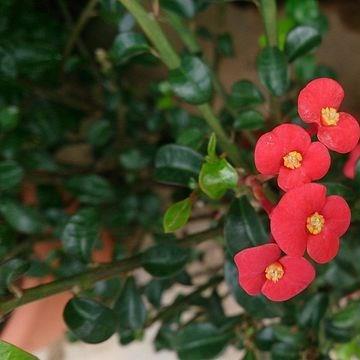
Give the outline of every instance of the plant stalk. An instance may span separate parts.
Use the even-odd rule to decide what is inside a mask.
[[[179,68],[182,61],[170,43],[153,15],[153,14],[147,12],[141,4],[136,0],[119,0],[122,4],[135,18],[142,29],[156,49],[162,62],[171,70]],[[198,106],[196,106],[208,124],[217,136],[220,145],[229,158],[237,167],[242,165],[240,153],[237,148],[232,142],[224,130],[219,120],[215,115],[209,104],[203,104]]]
[[[141,266],[141,260],[142,252],[126,259],[97,267],[76,275],[69,277],[53,281],[53,282],[37,286],[23,291],[22,295],[19,297],[13,296],[13,295],[0,301],[0,314],[3,316],[20,306],[60,293],[71,290],[78,286],[83,290],[90,288],[95,283],[98,281],[108,279],[133,270]],[[176,242],[181,246],[186,246],[204,241],[220,235],[223,231],[219,228],[215,228],[199,233],[191,235]]]

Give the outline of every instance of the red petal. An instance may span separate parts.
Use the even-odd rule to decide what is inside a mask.
[[[358,161],[360,157],[360,144],[358,144],[355,148],[349,155],[348,159],[345,164],[343,170],[344,175],[349,178],[352,179],[356,178],[355,177],[355,169]]]
[[[239,285],[250,295],[256,295],[261,292],[261,288],[266,280],[265,275],[265,270],[267,266],[279,259],[281,252],[278,246],[273,243],[270,243],[259,246],[245,249],[236,254],[234,258],[234,261],[237,267],[239,275]]]
[[[291,190],[284,195],[272,212],[270,218],[271,232],[282,251],[289,255],[296,256],[301,256],[305,252],[308,235],[306,228],[306,219],[316,211],[320,212],[325,203],[326,187],[320,184],[310,183]]]
[[[345,153],[349,152],[354,149],[359,141],[360,132],[360,128],[358,123],[356,119],[349,114],[340,111],[340,115],[338,124],[334,126],[324,126],[320,125],[317,136],[320,141],[331,150],[341,153]]]
[[[303,154],[307,151],[311,143],[311,139],[310,136],[306,130],[299,126],[294,124],[283,124],[274,128],[272,132],[278,136],[281,141],[282,151],[283,156],[287,154],[291,151],[295,150]]]
[[[311,178],[308,175],[305,168],[302,165],[300,168],[296,169],[289,169],[283,166],[280,168],[279,175],[277,181],[280,188],[285,191],[288,191],[296,187],[298,187],[307,183],[311,182]]]
[[[258,140],[256,144],[254,156],[255,161],[255,165],[258,171],[263,174],[270,175],[274,175],[278,173],[280,166],[282,162],[282,155],[283,157],[281,142],[276,134],[269,132],[262,135]]]
[[[324,145],[319,142],[313,142],[310,146],[307,152],[304,156],[303,163],[302,161],[302,166],[309,177],[311,181],[320,179],[326,175],[329,170],[331,163],[331,158],[328,149]]]
[[[334,80],[329,78],[318,78],[310,82],[300,91],[298,99],[298,112],[300,117],[304,122],[311,123],[320,123],[322,108],[330,107],[338,109],[344,97],[344,91],[340,84]]]
[[[294,150],[298,151],[302,154],[306,152],[311,142],[310,136],[304,129],[297,125],[293,124],[282,124],[273,129],[272,131],[261,136],[258,141],[255,148],[255,164],[258,171],[263,174],[270,175],[278,174],[280,166],[283,164],[283,156]]]
[[[318,263],[322,264],[326,263],[330,261],[337,255],[339,248],[339,237],[329,231],[330,230],[325,228],[320,234],[316,235],[309,235],[307,246],[307,250],[308,254],[312,259]]]
[[[329,231],[337,236],[342,236],[346,232],[350,225],[351,217],[351,211],[347,203],[341,196],[334,195],[327,197],[326,202],[321,212],[325,219],[325,226]]]
[[[262,288],[262,293],[271,300],[276,301],[285,301],[295,296],[308,287],[315,277],[315,271],[313,267],[305,258],[301,257],[284,256],[278,261],[284,266],[284,275],[277,283],[267,279]]]

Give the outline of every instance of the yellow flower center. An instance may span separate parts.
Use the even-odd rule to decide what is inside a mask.
[[[315,235],[319,234],[322,230],[324,226],[325,222],[325,220],[323,216],[316,212],[313,215],[307,218],[307,224],[306,226],[308,230],[311,234]]]
[[[301,167],[301,161],[303,160],[302,156],[299,152],[295,151],[292,151],[283,157],[284,162],[284,166],[290,169],[296,169],[300,167]]]
[[[337,125],[337,124],[339,120],[339,114],[335,108],[329,107],[325,107],[327,108],[322,108],[321,113],[322,121],[323,125],[330,126],[332,126]]]
[[[278,262],[275,262],[271,264],[265,269],[265,275],[266,279],[270,280],[276,283],[277,282],[283,277],[284,273],[284,269],[282,265]]]

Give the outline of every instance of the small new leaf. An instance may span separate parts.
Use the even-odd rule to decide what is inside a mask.
[[[208,196],[212,199],[218,199],[222,197],[227,190],[237,187],[238,177],[237,171],[233,167],[226,159],[219,158],[217,159],[203,164],[200,172],[199,179],[199,184],[202,191]]]
[[[167,210],[164,216],[163,223],[164,230],[166,233],[173,232],[184,226],[187,222],[190,216],[192,204],[190,198],[185,198],[187,199],[182,200],[171,205]]]

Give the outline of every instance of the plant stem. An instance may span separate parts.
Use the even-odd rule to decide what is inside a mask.
[[[147,12],[139,3],[138,0],[119,0],[135,18],[144,32],[153,44],[157,51],[162,62],[171,70],[178,68],[181,64],[181,59],[173,48],[156,20],[152,14]],[[236,146],[231,141],[225,132],[219,120],[215,115],[209,104],[198,105],[199,110],[212,130],[216,133],[223,151],[227,153],[231,161],[237,166],[241,166],[241,156]]]
[[[185,306],[194,298],[201,294],[205,290],[211,287],[215,287],[223,280],[223,276],[215,276],[204,284],[200,286],[192,292],[184,297],[179,298],[173,302],[173,303],[159,311],[156,315],[150,318],[149,319],[146,324],[146,327],[150,326],[154,323],[159,320],[164,320],[179,312],[179,310]]]
[[[47,297],[70,290],[77,286],[84,290],[89,288],[98,281],[108,279],[135,269],[141,266],[141,260],[142,252],[126,259],[97,267],[76,275],[54,281],[50,283],[41,285],[25,290],[20,297],[11,296],[2,300],[0,303],[0,314],[3,316],[18,307],[32,302]],[[217,236],[221,234],[222,230],[220,228],[216,228],[192,235],[178,241],[178,245],[185,246],[195,243],[199,243]]]
[[[265,30],[267,45],[270,46],[277,46],[278,42],[277,27],[277,9],[276,0],[260,0],[260,8]]]
[[[277,7],[276,0],[260,0],[260,10],[264,24],[266,39],[267,46],[278,47],[277,17]],[[272,95],[270,95],[270,117],[273,121],[276,124],[280,122],[282,117],[281,110],[281,106],[279,100],[279,98]]]
[[[64,61],[70,55],[73,48],[82,30],[86,24],[88,20],[92,17],[93,13],[93,9],[94,10],[98,2],[98,0],[89,0],[88,4],[86,6],[80,16],[70,37],[66,45],[64,52],[64,57],[63,55]]]

